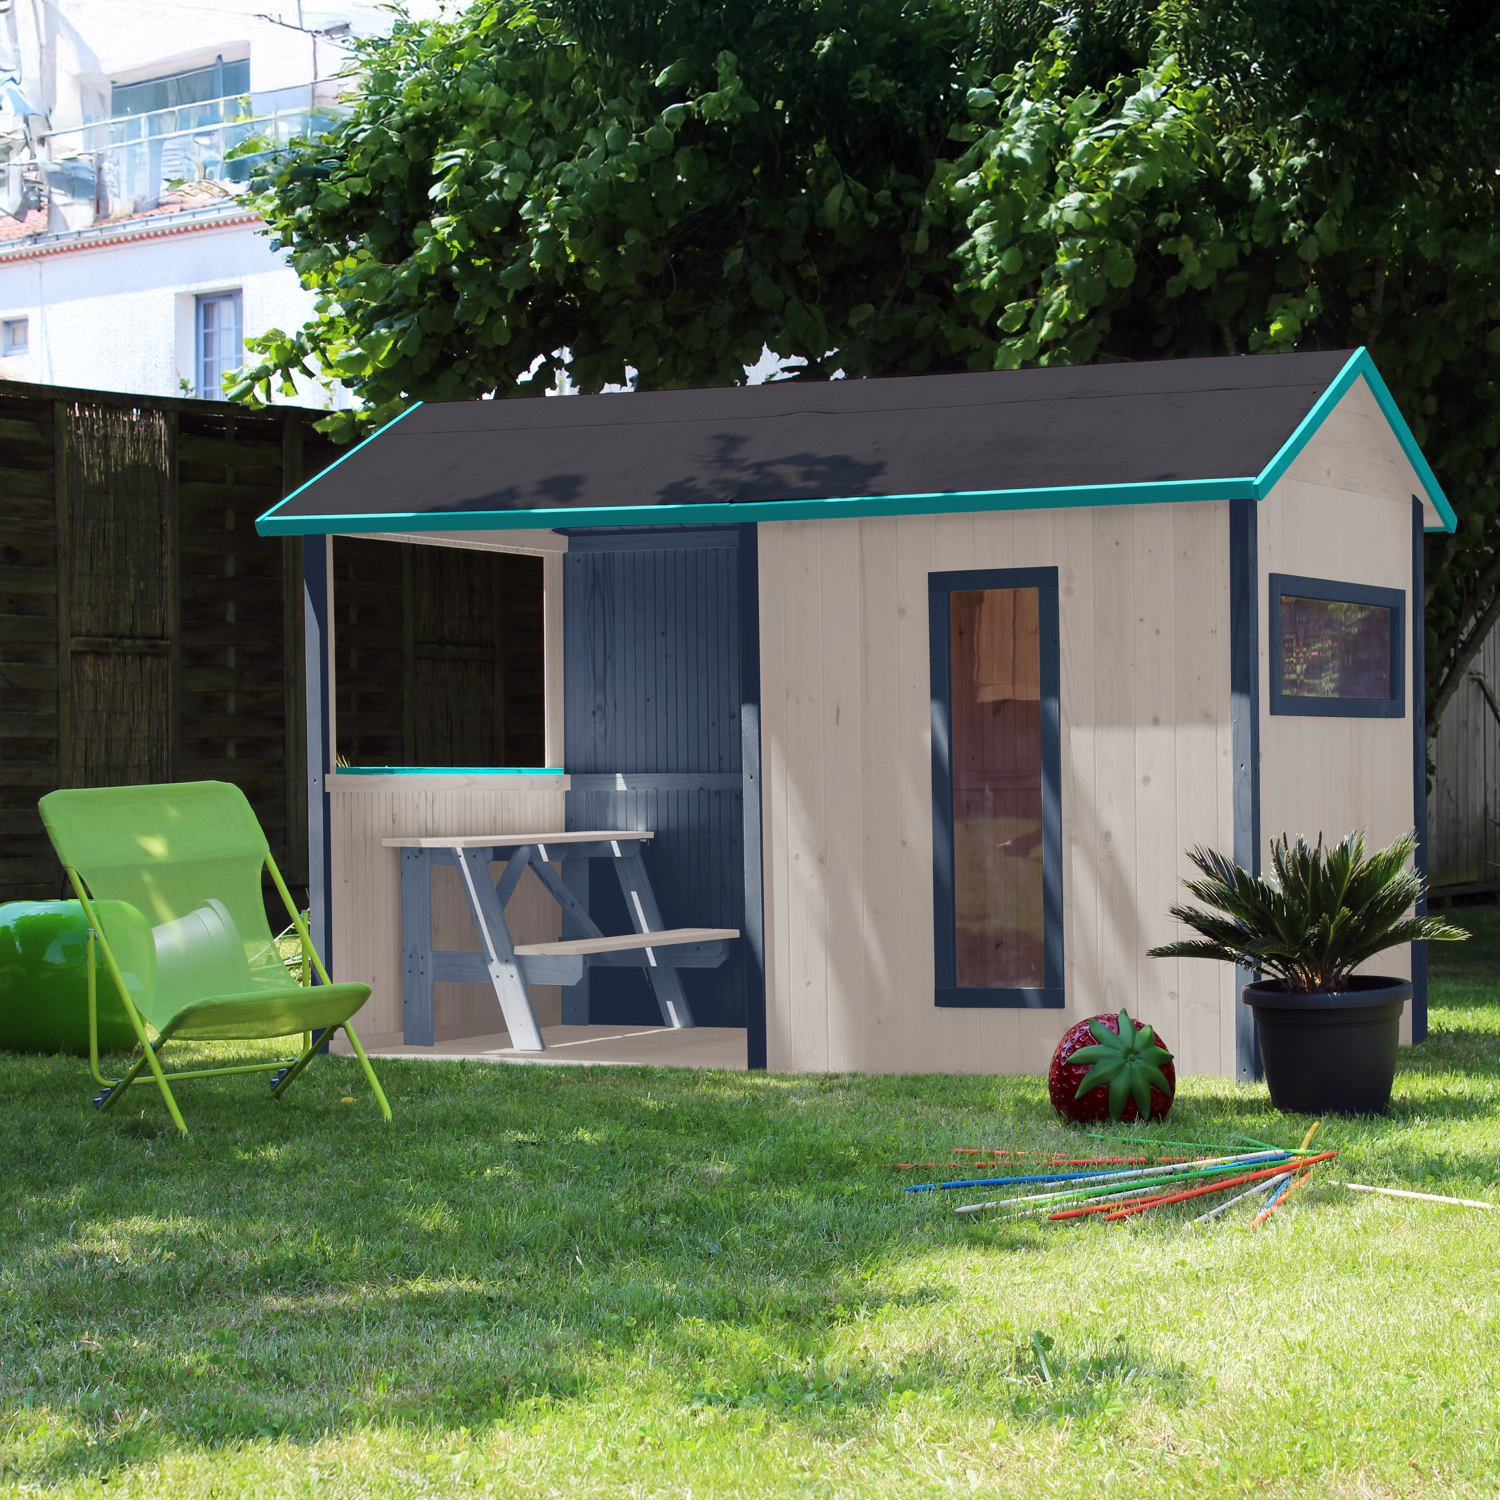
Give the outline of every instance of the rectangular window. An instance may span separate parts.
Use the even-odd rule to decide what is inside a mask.
[[[1064,1005],[1061,856],[1058,586],[1056,568],[937,573],[929,575],[936,971],[935,1002],[938,1006],[1060,1008]]]
[[[1404,717],[1405,593],[1400,590],[1275,574],[1270,575],[1269,641],[1271,662],[1271,710],[1272,714],[1350,717]]]
[[[213,65],[125,84],[112,84],[111,115],[117,117],[136,115],[240,95],[250,92],[249,58],[226,62],[220,57]]]
[[[27,354],[29,347],[29,320],[25,318],[5,320],[3,324],[3,356],[22,355]]]
[[[196,335],[197,393],[200,399],[223,400],[222,380],[225,375],[239,369],[243,363],[241,313],[241,293],[235,292],[198,296],[196,310]]]

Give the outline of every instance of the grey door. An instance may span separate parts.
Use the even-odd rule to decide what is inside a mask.
[[[742,768],[742,702],[738,527],[678,532],[574,534],[565,561],[565,755],[574,788],[567,796],[568,828],[651,829],[656,835],[644,857],[666,926],[746,927]],[[660,1011],[642,970],[597,969],[587,978],[587,996],[576,995],[568,1019],[596,1024],[660,1024]],[[681,970],[689,1004],[699,1026],[747,1025],[747,940],[741,939],[718,970]],[[605,933],[633,930],[615,877],[605,861],[594,861],[590,876],[590,910]]]

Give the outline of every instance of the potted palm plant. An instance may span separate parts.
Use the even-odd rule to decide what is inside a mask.
[[[1200,936],[1152,948],[1150,957],[1207,957],[1248,969],[1263,977],[1244,986],[1243,999],[1254,1011],[1261,1056],[1273,1105],[1290,1113],[1385,1113],[1395,1072],[1402,1006],[1413,995],[1410,980],[1355,974],[1353,969],[1386,949],[1417,941],[1462,940],[1469,934],[1434,917],[1412,915],[1423,890],[1421,877],[1406,867],[1417,847],[1413,832],[1366,858],[1363,831],[1352,833],[1325,852],[1321,835],[1316,846],[1282,836],[1271,844],[1272,875],[1253,876],[1226,857],[1200,847],[1187,853],[1203,878],[1183,881],[1188,891],[1212,910],[1175,906],[1170,913]]]

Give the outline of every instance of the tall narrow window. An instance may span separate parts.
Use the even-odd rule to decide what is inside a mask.
[[[241,293],[235,291],[198,297],[196,317],[197,365],[198,369],[197,392],[201,399],[223,400],[222,380],[225,375],[239,369],[243,362],[242,346]]]
[[[1056,569],[1009,569],[929,575],[932,681],[934,870],[936,959],[935,1000],[939,1006],[1063,1006],[1062,970],[1058,593]]]

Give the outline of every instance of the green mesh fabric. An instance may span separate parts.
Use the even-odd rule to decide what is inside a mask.
[[[62,863],[78,871],[95,901],[101,929],[137,1007],[152,1025],[162,1031],[184,1010],[210,999],[235,997],[240,1020],[249,1025],[254,1000],[280,1001],[267,1009],[266,1024],[310,992],[297,987],[280,958],[265,915],[261,877],[268,846],[251,807],[238,787],[218,781],[59,791],[42,798],[38,808]],[[237,1036],[276,1035],[302,1028],[299,1020],[282,1031],[239,1030]]]

